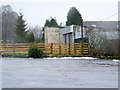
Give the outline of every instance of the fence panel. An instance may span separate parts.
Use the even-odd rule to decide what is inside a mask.
[[[28,52],[29,47],[33,45],[37,45],[36,46],[44,51],[44,53],[49,54],[83,54],[87,55],[89,54],[89,50],[88,45],[90,44],[86,43],[83,43],[83,45],[80,43],[2,43],[0,46],[4,52],[15,52],[13,53],[20,52]]]

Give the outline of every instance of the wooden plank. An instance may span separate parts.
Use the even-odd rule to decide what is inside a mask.
[[[27,52],[29,48],[31,45],[35,45],[39,48],[43,50],[44,50],[45,53],[51,53],[49,52],[53,53],[66,54],[76,54],[81,53],[81,43],[70,43],[70,50],[69,47],[69,43],[64,44],[66,43],[54,43],[52,44],[48,43],[50,44],[40,43],[14,43],[16,44],[10,43],[2,43],[0,47],[6,51],[10,51],[21,52],[22,51]],[[90,44],[87,43],[83,43],[83,53],[88,53],[89,51],[88,45]]]

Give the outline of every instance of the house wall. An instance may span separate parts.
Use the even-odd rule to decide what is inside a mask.
[[[2,12],[0,12],[0,43],[2,40]]]
[[[45,43],[59,43],[60,40],[59,35],[59,28],[55,27],[46,27],[45,30]]]
[[[70,43],[68,42],[73,43],[74,43],[75,39],[77,39],[81,38],[81,27],[80,26],[70,25],[72,26],[67,26],[63,28],[50,27],[46,27],[45,30],[45,43],[60,43],[58,42],[63,43]],[[86,32],[84,28],[83,30],[83,37],[87,37],[86,34]]]
[[[61,43],[69,43],[70,42],[70,43],[74,43],[74,39],[75,39],[75,30],[74,30],[74,25],[71,25],[71,26],[66,26],[65,28],[60,29],[60,41]],[[65,37],[66,37],[66,40],[65,40]],[[66,42],[65,42],[66,41]]]
[[[77,39],[81,38],[81,27],[80,26],[70,25],[72,26],[68,26],[64,28],[60,29],[60,39],[62,43],[65,43],[65,34],[66,36],[66,43],[70,43],[68,42],[74,43],[74,40]],[[83,31],[83,37],[86,37],[86,32],[84,28]],[[70,37],[70,41],[69,39]]]
[[[62,28],[60,30],[60,42],[63,43],[68,43],[69,41],[69,37],[71,37],[72,41],[70,42],[73,42],[72,35],[69,34],[71,33],[72,34],[73,31],[71,27],[70,26],[66,26],[68,27]]]
[[[75,39],[82,38],[81,35],[81,27],[77,26],[76,25],[75,32]],[[83,38],[88,36],[86,34],[86,29],[84,27],[83,30]]]

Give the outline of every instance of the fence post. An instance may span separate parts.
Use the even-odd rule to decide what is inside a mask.
[[[76,54],[76,44],[74,42],[74,54]]]
[[[52,42],[50,48],[51,46],[51,55],[53,52],[53,44]]]
[[[83,55],[83,40],[81,43],[81,55]]]
[[[61,45],[59,43],[59,56],[61,53]]]
[[[15,55],[15,43],[13,41],[13,58]]]
[[[69,44],[69,49],[68,47],[69,51],[69,56],[70,54],[70,41]]]

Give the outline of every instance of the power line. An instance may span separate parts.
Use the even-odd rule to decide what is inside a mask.
[[[104,20],[106,20],[120,13],[119,10],[118,12],[112,15],[102,19],[101,21]],[[111,9],[117,6],[118,7],[119,6],[117,1],[113,6],[112,8],[111,6]]]
[[[120,12],[119,12],[117,13],[116,13],[108,17],[101,20],[101,21],[106,20],[114,16],[119,14]]]

